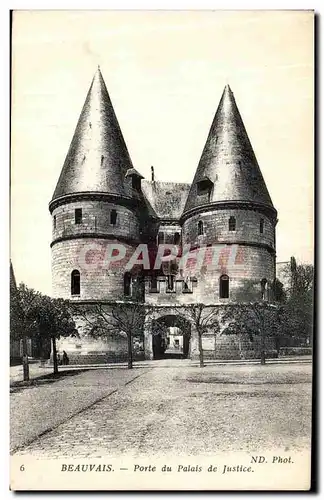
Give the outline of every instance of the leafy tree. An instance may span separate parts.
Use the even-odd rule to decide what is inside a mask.
[[[283,284],[278,278],[275,278],[275,279],[272,284],[271,289],[271,295],[274,302],[281,303],[285,303],[287,299],[287,294]]]
[[[93,337],[102,337],[107,336],[107,333],[114,335],[119,335],[123,333],[127,336],[128,354],[128,369],[133,369],[133,342],[134,334],[138,333],[142,333],[146,314],[144,305],[140,302],[130,300],[124,301],[115,301],[111,306],[108,305],[96,304],[89,308],[78,308],[78,312],[87,322],[91,328],[89,332]]]
[[[194,303],[187,306],[186,309],[187,315],[193,323],[195,327],[198,337],[199,359],[201,369],[204,365],[204,360],[202,342],[202,335],[213,328],[215,335],[220,332],[219,315],[219,308],[217,307],[209,306],[202,303]]]
[[[229,324],[223,333],[228,334],[235,333],[241,335],[242,333],[248,335],[252,343],[255,337],[260,337],[260,352],[261,364],[266,364],[266,336],[273,336],[276,340],[277,351],[279,347],[278,341],[280,336],[281,314],[281,308],[273,304],[263,301],[255,302],[238,303],[226,306],[223,320]]]
[[[302,339],[303,343],[307,343],[311,342],[312,335],[313,313],[314,278],[314,269],[313,265],[307,264],[301,264],[297,265],[295,260],[292,259],[292,264],[287,266],[284,272],[287,283],[287,298],[284,310],[285,316],[284,327],[285,325],[285,335],[291,337],[298,339]]]
[[[25,323],[28,335],[38,339],[38,343],[46,339],[51,341],[53,350],[53,356],[54,374],[58,373],[56,340],[61,337],[73,336],[77,336],[78,334],[71,312],[69,302],[62,299],[55,299],[29,288],[22,283],[19,287],[19,294],[21,298],[21,303],[24,310],[25,318]]]

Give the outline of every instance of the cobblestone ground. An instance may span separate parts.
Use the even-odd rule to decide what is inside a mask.
[[[285,448],[287,452],[294,449],[309,448],[311,423],[311,364],[251,366],[209,366],[204,369],[178,364],[174,367],[159,366],[159,362],[154,362],[153,367],[127,385],[121,384],[116,392],[76,415],[17,452],[21,455],[28,454],[42,458],[76,457],[131,456],[201,455],[233,450],[240,451],[255,451],[273,448]],[[97,370],[80,376],[89,389],[96,391],[99,384],[116,375],[120,377],[119,370]],[[74,384],[70,397],[78,400],[84,398],[84,386]],[[70,405],[69,399],[61,398],[61,406]],[[48,402],[53,401],[49,393]]]
[[[55,427],[102,398],[106,396],[136,377],[148,370],[140,369],[129,370],[117,368],[108,370],[89,370],[77,375],[73,374],[58,381],[49,381],[45,384],[27,387],[12,393],[10,397],[10,449],[14,450],[28,443],[36,438],[41,434]]]

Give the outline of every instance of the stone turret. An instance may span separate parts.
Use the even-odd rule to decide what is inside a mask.
[[[194,177],[181,219],[182,225],[182,242],[191,246],[212,245],[223,245],[217,268],[209,271],[200,282],[199,293],[201,300],[219,301],[235,299],[238,291],[249,282],[253,281],[257,293],[263,294],[264,284],[272,282],[275,276],[275,227],[277,219],[277,213],[273,205],[231,89],[227,84],[224,90]]]
[[[52,254],[52,274],[53,292],[55,296],[75,300],[114,300],[124,294],[124,270],[121,265],[107,271],[102,264],[105,258],[108,243],[122,243],[130,253],[140,240],[140,223],[138,215],[138,207],[141,203],[141,176],[134,168],[131,160],[99,67],[95,74],[88,93],[60,176],[49,207],[53,221]]]

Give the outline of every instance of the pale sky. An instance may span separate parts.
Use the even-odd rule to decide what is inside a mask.
[[[313,13],[305,11],[198,11],[192,12],[34,11],[14,13],[13,26],[11,214],[11,255],[17,281],[51,295],[51,253],[50,248],[52,225],[48,207],[94,73],[99,64],[134,166],[146,177],[150,179],[150,165],[155,166],[156,179],[191,183],[224,87],[228,82],[233,92],[273,202],[278,211],[277,240],[277,262],[286,261],[293,255],[301,262],[313,262],[313,178],[314,174],[313,85]]]

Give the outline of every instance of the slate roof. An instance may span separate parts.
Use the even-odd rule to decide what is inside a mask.
[[[126,174],[133,166],[104,81],[99,67],[95,74],[89,90],[66,158],[52,200],[68,194],[87,192],[100,193],[104,192],[122,197],[133,197],[124,182]]]
[[[225,88],[213,121],[210,130],[190,191],[186,204],[184,212],[205,204],[207,199],[198,195],[197,188],[197,183],[207,178],[211,180],[214,185],[211,192],[210,202],[219,202],[238,201],[260,203],[273,208],[273,205],[247,133],[235,101],[233,93],[228,85]]]
[[[145,197],[149,202],[157,216],[162,219],[179,219],[183,211],[190,187],[190,184],[182,183],[142,180],[142,191]]]

